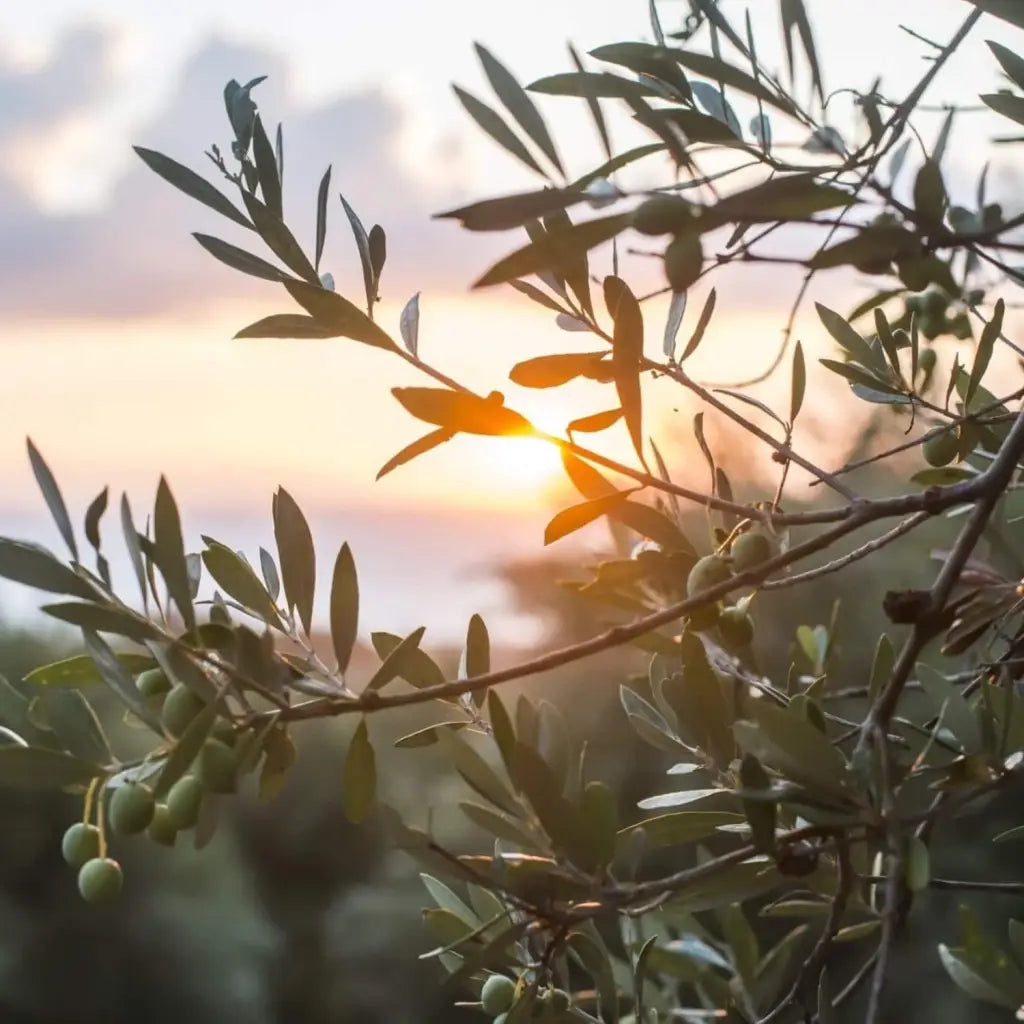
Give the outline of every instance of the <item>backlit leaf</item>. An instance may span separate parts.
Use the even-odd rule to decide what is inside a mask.
[[[420,295],[418,291],[405,305],[400,316],[400,334],[408,352],[415,358],[418,354],[418,336],[420,312],[419,307],[419,299]]]
[[[0,748],[0,787],[40,790],[51,789],[62,789],[69,786],[84,786],[104,772],[100,766],[61,752],[38,748],[11,745]]]
[[[523,387],[540,388],[557,387],[580,376],[585,376],[607,357],[607,351],[555,354],[536,357],[515,364],[508,375],[511,381]]]
[[[90,599],[98,596],[96,589],[42,546],[0,537],[0,576],[44,591]]]
[[[452,439],[455,435],[454,431],[440,428],[414,441],[402,449],[388,460],[377,473],[376,479],[379,480],[398,467]]]
[[[332,642],[340,673],[344,674],[350,661],[357,635],[359,612],[359,593],[356,567],[347,541],[341,547],[334,566],[330,599],[330,622]]]
[[[621,278],[610,276],[604,280],[605,303],[614,323],[612,347],[612,365],[615,377],[615,385],[626,424],[635,450],[643,461],[642,402],[640,375],[643,360],[644,328],[642,312],[639,303],[628,286]]]
[[[374,801],[376,790],[376,767],[375,754],[369,739],[365,715],[360,720],[349,746],[345,763],[342,788],[343,804],[346,817],[353,823],[359,823],[364,820]]]
[[[159,153],[139,146],[133,146],[134,150],[150,169],[183,192],[243,227],[252,229],[252,225],[240,211],[221,193],[204,179],[190,169]]]
[[[327,208],[331,177],[331,167],[328,166],[321,179],[318,190],[316,209],[315,252],[315,269],[319,269],[326,238],[327,224]]]
[[[296,609],[307,636],[312,636],[312,620],[316,575],[315,551],[312,535],[305,517],[296,502],[284,488],[279,488],[273,501],[273,516],[275,536],[281,568],[283,587],[290,608]]]
[[[161,475],[156,497],[154,516],[154,546],[155,560],[165,581],[169,593],[181,614],[187,630],[194,629],[196,620],[191,597],[191,588],[183,543],[181,522],[177,506],[166,479]]]
[[[30,462],[35,478],[56,525],[73,558],[77,561],[78,553],[73,530],[66,506],[58,485],[50,469],[32,441],[28,438],[27,446]]]
[[[392,393],[409,413],[418,419],[452,431],[489,436],[520,436],[534,434],[534,428],[522,415],[504,406],[500,396],[483,398],[467,392],[459,392],[442,388],[407,387],[392,389]]]
[[[317,321],[314,317],[297,314],[275,314],[263,318],[243,328],[234,335],[235,339],[258,338],[289,338],[293,339],[314,338],[320,339],[340,336],[336,330]]]
[[[263,583],[248,564],[228,547],[206,538],[207,548],[202,553],[203,562],[212,577],[228,596],[269,624],[280,627],[280,617]]]
[[[290,276],[268,262],[238,247],[212,236],[200,233],[193,233],[193,236],[203,248],[217,259],[231,268],[258,278],[275,282],[290,280]]]
[[[360,309],[338,293],[301,281],[288,281],[285,286],[294,299],[308,312],[319,325],[332,331],[334,336],[348,337],[372,346],[395,352],[396,347],[389,335]]]
[[[462,105],[481,129],[504,149],[538,174],[545,174],[529,151],[504,120],[494,109],[457,85],[452,85],[453,90]]]

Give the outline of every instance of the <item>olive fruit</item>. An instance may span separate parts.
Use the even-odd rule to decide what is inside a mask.
[[[193,719],[205,706],[204,702],[194,693],[182,684],[176,684],[167,695],[161,712],[162,722],[165,728],[170,735],[177,737],[181,735]]]
[[[493,974],[484,983],[481,993],[481,1002],[483,1010],[490,1015],[496,1016],[509,1010],[515,1001],[516,983],[505,975]]]
[[[926,375],[930,374],[935,368],[937,361],[937,354],[935,350],[931,348],[925,348],[919,352],[918,361],[918,366],[922,373]]]
[[[682,292],[687,291],[703,271],[703,250],[700,236],[694,233],[677,235],[669,244],[664,252],[664,267],[667,280],[673,291]]]
[[[719,631],[724,642],[729,648],[743,648],[752,642],[754,635],[754,627],[751,618],[745,611],[738,607],[729,607],[722,612],[717,623]]]
[[[160,697],[171,689],[171,683],[161,668],[154,668],[141,673],[136,680],[136,686],[141,695],[147,699]]]
[[[235,751],[229,746],[217,739],[208,739],[202,748],[198,760],[197,775],[204,788],[213,793],[230,793],[235,791],[237,787],[238,761]]]
[[[687,595],[691,596],[724,582],[730,578],[731,574],[730,566],[726,559],[718,555],[707,555],[698,560],[689,573],[687,581]]]
[[[237,733],[232,722],[226,719],[221,719],[215,725],[212,732],[212,737],[224,743],[229,746],[234,746],[237,739]]]
[[[153,817],[147,829],[147,836],[158,844],[166,846],[174,846],[177,838],[177,830],[171,820],[168,808],[162,804],[157,804],[154,810]]]
[[[551,991],[549,1005],[552,1011],[556,1014],[561,1014],[566,1012],[569,1008],[571,1004],[571,999],[568,993],[564,990],[557,988]]]
[[[108,801],[107,811],[111,829],[120,835],[131,835],[141,833],[148,827],[154,816],[155,802],[152,790],[147,786],[140,783],[130,782],[114,790]]]
[[[705,605],[690,612],[687,621],[687,628],[692,632],[702,632],[712,629],[717,623],[722,610],[721,602],[714,602],[709,605]]]
[[[119,863],[113,859],[96,857],[86,862],[80,869],[78,875],[78,887],[82,898],[91,903],[104,903],[112,901],[120,894],[123,883],[123,875]]]
[[[75,868],[80,868],[91,859],[98,857],[100,848],[100,836],[99,829],[92,825],[81,822],[77,822],[69,827],[64,833],[61,846],[63,859],[71,866]]]
[[[193,775],[186,775],[173,784],[167,794],[166,801],[169,822],[179,831],[194,827],[197,822],[205,790],[199,779]]]
[[[632,227],[641,234],[652,236],[674,234],[687,228],[698,212],[698,208],[677,196],[659,195],[646,200],[637,207],[633,214]]]
[[[755,567],[772,557],[774,553],[773,545],[769,537],[761,531],[755,530],[743,534],[736,538],[731,547],[730,551],[733,567],[736,572],[742,572]]]
[[[942,467],[947,465],[955,459],[959,450],[959,439],[954,431],[937,429],[928,435],[923,444],[923,454],[926,461],[933,467]]]

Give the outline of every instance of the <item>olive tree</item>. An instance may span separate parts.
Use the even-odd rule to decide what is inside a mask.
[[[192,829],[199,847],[212,835],[217,807],[252,774],[260,798],[272,799],[296,756],[292,735],[307,720],[350,715],[358,721],[338,772],[348,817],[384,822],[392,841],[424,866],[428,926],[453,999],[500,1021],[838,1020],[845,1000],[864,986],[866,1021],[880,1021],[894,938],[933,889],[1022,893],[1024,881],[936,878],[931,868],[944,828],[965,806],[1019,785],[1024,769],[1022,561],[1011,505],[1024,467],[1024,380],[994,380],[993,353],[1024,348],[1004,331],[1005,291],[1022,283],[1018,216],[987,200],[984,176],[970,202],[948,188],[943,168],[957,108],[949,108],[933,146],[914,127],[924,95],[985,12],[1024,28],[1024,14],[1014,0],[971,0],[953,37],[935,43],[919,81],[903,98],[850,89],[860,120],[841,131],[824,119],[828,101],[803,0],[779,0],[790,83],[796,67],[813,85],[806,102],[758,57],[753,33],[710,0],[692,0],[681,25],[664,25],[650,4],[652,43],[615,42],[526,87],[484,46],[476,50],[497,103],[455,90],[476,125],[539,179],[537,190],[488,198],[442,214],[474,232],[525,229],[525,243],[482,273],[476,288],[508,286],[593,340],[589,351],[554,352],[513,365],[510,380],[540,390],[588,377],[608,396],[558,436],[540,430],[496,392],[477,394],[420,354],[418,297],[410,299],[393,330],[374,316],[387,253],[385,231],[340,200],[361,261],[365,294],[346,299],[320,267],[332,198],[329,168],[319,184],[313,244],[304,246],[285,222],[282,131],[273,140],[252,96],[261,79],[225,87],[231,145],[209,149],[210,178],[150,148],[135,151],[158,176],[223,217],[242,245],[199,233],[196,241],[223,265],[281,287],[296,307],[241,328],[237,338],[319,338],[366,344],[420,371],[423,386],[394,388],[394,399],[427,430],[385,463],[381,476],[463,435],[538,438],[556,448],[580,499],[549,521],[546,544],[604,518],[624,545],[576,586],[577,598],[600,607],[605,631],[506,668],[491,668],[489,631],[479,615],[469,620],[459,672],[448,679],[422,644],[424,632],[370,634],[379,664],[367,679],[349,669],[361,622],[356,558],[343,544],[329,580],[331,660],[314,651],[315,547],[304,513],[283,487],[271,502],[277,556],[261,548],[257,560],[205,535],[203,551],[186,551],[177,505],[165,479],[144,518],[122,496],[118,517],[139,592],[116,594],[99,538],[108,489],[88,506],[82,547],[52,472],[30,440],[31,467],[71,557],[20,540],[0,539],[0,575],[52,594],[42,611],[81,629],[85,652],[0,687],[0,783],[82,793],[82,818],[67,829],[63,851],[86,901],[114,899],[123,885],[116,847],[138,833],[167,845]],[[926,588],[884,593],[891,629],[856,641],[875,652],[870,679],[850,679],[833,654],[836,624],[800,629],[786,678],[765,677],[752,656],[759,607],[786,599],[786,591],[871,558],[884,578],[885,550],[942,516],[956,533]],[[663,753],[670,784],[620,822],[616,794],[594,774],[551,704],[503,699],[501,685],[629,644],[647,661],[646,682],[621,686],[622,722]],[[714,289],[694,317],[686,301],[697,281],[741,262],[796,264],[803,276],[772,372],[782,376],[788,398],[774,408],[743,390],[706,387],[686,368],[715,313]],[[475,794],[460,808],[489,839],[474,853],[457,853],[376,799],[376,759],[367,721],[416,704],[436,709],[436,722],[398,741],[410,759],[432,746]],[[643,418],[650,379],[666,380],[770,453],[778,480],[756,500],[739,501],[696,416],[693,427],[713,480],[706,491],[676,483]],[[806,394],[829,373],[906,437],[860,461],[824,467],[801,454],[799,421]],[[1024,924],[1010,920],[1006,939],[982,934],[967,914],[962,935],[939,936],[937,953],[955,985],[1010,1012],[1024,1005]],[[879,291],[847,314],[816,305],[835,352],[809,366],[792,324],[824,273],[844,267],[878,279]],[[605,160],[574,178],[533,97],[574,97],[597,130]],[[89,687],[107,685],[151,743],[143,758],[118,758],[88,700]],[[1024,57],[991,40],[991,70],[1008,84],[975,104],[1024,126]],[[669,316],[657,324],[626,276],[654,247],[663,264]],[[897,456],[916,462],[902,492],[869,498],[858,491],[858,469]],[[636,195],[614,183],[625,166],[654,158],[667,171],[665,184]],[[649,142],[616,153],[604,117],[611,104],[628,111]],[[806,919],[766,949],[751,924],[752,907]],[[625,430],[636,458],[619,462],[588,438]],[[802,254],[773,257],[769,245],[797,224]],[[798,472],[829,498],[811,503],[793,491]],[[801,131],[802,148],[772,144],[777,124]],[[948,338],[958,352],[949,367],[936,354]],[[855,719],[835,713],[837,698],[861,710]],[[985,841],[1024,837],[1022,825]]]

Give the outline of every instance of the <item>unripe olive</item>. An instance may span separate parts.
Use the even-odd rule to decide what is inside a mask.
[[[677,235],[667,247],[664,256],[664,267],[667,280],[674,292],[686,292],[703,271],[703,250],[700,236],[693,233]]]
[[[234,750],[219,740],[208,739],[199,753],[197,775],[204,788],[213,793],[230,793],[235,791],[237,787],[238,760]]]
[[[959,450],[959,439],[954,431],[935,429],[925,440],[922,447],[925,460],[933,467],[942,467],[947,465],[955,459]]]
[[[557,988],[551,991],[549,1005],[555,1014],[561,1014],[566,1012],[569,1008],[571,1004],[571,998],[568,993],[564,990]]]
[[[687,595],[692,596],[728,580],[732,575],[729,564],[726,559],[718,555],[707,555],[698,560],[689,573],[687,583]]]
[[[632,225],[635,230],[642,234],[652,236],[672,234],[685,230],[690,226],[698,209],[685,200],[675,196],[659,195],[646,200],[634,210]]]
[[[92,825],[81,822],[74,823],[66,830],[62,839],[62,856],[69,865],[77,869],[82,867],[85,863],[99,855],[100,843],[100,834],[98,828]]]
[[[237,739],[237,733],[232,723],[225,719],[221,719],[215,725],[212,732],[212,737],[224,743],[229,746],[234,746]]]
[[[731,547],[730,551],[733,567],[736,572],[742,572],[755,567],[772,557],[774,553],[773,545],[769,537],[758,529],[743,534],[736,538]]]
[[[728,648],[743,648],[752,642],[754,635],[754,627],[750,616],[744,611],[737,607],[729,607],[722,612],[717,623],[723,641]]]
[[[154,816],[155,802],[152,790],[147,786],[140,783],[130,782],[114,790],[109,799],[107,811],[111,829],[120,835],[134,835],[142,832],[148,827]]]
[[[925,348],[919,352],[918,361],[918,368],[926,375],[930,374],[935,368],[937,361],[937,354],[935,350],[931,348]]]
[[[161,668],[154,668],[141,673],[136,680],[136,686],[142,696],[149,699],[158,697],[168,692],[171,688],[171,682]]]
[[[922,336],[929,340],[933,340],[940,336],[946,329],[947,325],[947,319],[944,314],[936,315],[926,313],[920,318],[919,327]]]
[[[179,831],[193,828],[197,821],[205,791],[199,779],[193,775],[186,775],[173,784],[167,794],[166,803],[169,821]]]
[[[717,601],[703,606],[689,613],[687,624],[688,629],[692,632],[703,632],[711,629],[717,625],[722,609],[721,602]]]
[[[498,974],[492,974],[484,983],[481,993],[481,1001],[483,1010],[490,1015],[494,1016],[504,1013],[510,1009],[515,999],[516,985],[514,981],[506,976]]]
[[[120,894],[123,884],[123,875],[119,863],[114,859],[97,857],[89,860],[80,868],[78,876],[78,887],[82,898],[91,903],[105,903],[114,900]]]
[[[193,719],[205,706],[204,702],[194,693],[182,684],[176,684],[167,695],[161,713],[162,723],[169,734],[176,737],[182,734]]]
[[[943,291],[937,288],[929,288],[922,294],[922,310],[927,313],[939,314],[945,312],[949,304],[949,296]]]
[[[171,847],[175,845],[177,836],[177,830],[171,821],[168,809],[164,804],[157,804],[154,810],[153,817],[147,829],[147,836],[158,844]]]

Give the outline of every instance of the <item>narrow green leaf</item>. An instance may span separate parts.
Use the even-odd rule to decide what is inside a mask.
[[[279,218],[283,217],[282,198],[282,189],[275,152],[258,113],[253,121],[253,156],[260,184],[263,200],[270,212]]]
[[[0,787],[38,790],[53,789],[62,789],[70,786],[83,787],[104,773],[102,767],[61,752],[37,748],[12,745],[0,748]]]
[[[626,498],[626,492],[615,492],[572,506],[557,513],[546,525],[544,533],[544,544],[549,545],[583,528],[600,517],[609,513],[612,508],[624,502]]]
[[[338,293],[300,281],[289,281],[284,285],[294,299],[313,317],[317,324],[332,331],[332,336],[344,336],[389,351],[397,351],[397,347],[389,335],[364,312]]]
[[[516,800],[507,786],[487,761],[462,737],[448,731],[439,734],[439,741],[446,751],[458,773],[473,790],[500,809],[514,816],[518,816],[519,810]]]
[[[590,433],[600,432],[609,428],[619,421],[624,416],[621,407],[579,418],[570,422],[566,429],[570,435],[575,432]]]
[[[144,609],[148,608],[148,598],[147,577],[139,540],[139,536],[134,524],[127,494],[123,493],[120,505],[120,514],[123,534],[129,557],[140,591]]]
[[[594,91],[591,81],[583,81],[580,86],[580,93],[586,101],[600,139],[605,156],[609,160],[613,159],[611,143],[605,119],[601,108],[599,95]],[[585,68],[579,55],[571,43],[568,46],[569,54],[578,74],[586,74]]]
[[[929,699],[936,714],[941,714],[943,722],[962,745],[966,753],[977,753],[983,749],[981,733],[978,719],[968,702],[958,688],[929,666],[921,664],[918,671],[918,678]]]
[[[994,111],[1012,120],[1018,124],[1024,125],[1024,97],[1002,93],[982,94],[979,98]]]
[[[481,201],[434,215],[436,219],[457,219],[465,229],[472,231],[491,231],[506,230],[524,225],[529,221],[566,209],[585,200],[585,196],[575,187],[563,189],[548,188]]]
[[[253,225],[245,217],[226,197],[204,179],[188,168],[157,152],[137,146],[133,146],[134,151],[146,163],[149,168],[181,191],[243,227],[252,229]]]
[[[625,213],[576,223],[561,231],[546,234],[537,240],[505,257],[489,269],[472,287],[479,288],[502,283],[561,266],[572,261],[596,246],[611,239],[631,225],[632,213]]]
[[[281,627],[280,616],[265,586],[250,566],[231,549],[209,538],[205,538],[208,547],[202,553],[202,560],[207,570],[224,592],[247,610],[274,627]]]
[[[535,172],[543,176],[543,170],[525,146],[499,114],[491,107],[458,86],[452,85],[453,90],[464,108],[482,130],[500,146]]]
[[[716,302],[716,292],[713,287],[707,296],[696,326],[678,361],[681,364],[696,351],[703,338],[714,311]]]
[[[382,663],[366,685],[365,692],[372,692],[380,689],[396,678],[405,677],[413,660],[414,653],[418,653],[418,648],[427,627],[421,626],[404,638],[387,654]]]
[[[877,355],[864,338],[839,314],[817,302],[816,307],[819,317],[831,336],[852,358],[862,366],[871,369],[883,369]]]
[[[235,339],[259,338],[322,339],[340,336],[338,331],[332,327],[319,322],[312,317],[295,314],[275,314],[263,318],[243,328],[234,335]]]
[[[119,700],[137,717],[159,735],[164,733],[158,716],[148,705],[122,664],[107,643],[90,628],[83,626],[83,637],[87,651],[94,661],[104,680]]]
[[[563,353],[539,356],[515,364],[509,374],[509,379],[520,386],[540,389],[560,386],[581,376],[588,376],[608,355],[607,351],[602,351],[579,353]]]
[[[560,173],[565,175],[553,141],[541,115],[533,102],[513,75],[481,44],[475,44],[475,49],[486,76],[499,99],[520,126]]]
[[[40,545],[0,537],[0,576],[47,592],[70,595],[88,599],[96,598],[99,594],[94,587],[70,568],[62,563],[50,552]]]
[[[321,179],[318,190],[316,209],[315,254],[314,268],[318,270],[320,265],[326,238],[327,224],[327,207],[331,176],[331,166],[328,166]]]
[[[538,79],[527,86],[528,91],[548,95],[584,98],[589,95],[595,98],[625,99],[631,97],[656,98],[661,95],[660,91],[651,86],[607,72],[584,72],[576,71],[555,74]]]
[[[806,369],[802,346],[799,340],[795,346],[791,371],[791,391],[789,423],[794,423],[802,407],[806,388]]]
[[[27,448],[30,461],[35,478],[56,525],[74,560],[78,561],[78,552],[73,530],[67,508],[55,478],[48,466],[31,439],[27,439]]]
[[[743,824],[744,816],[733,812],[715,811],[678,811],[647,818],[622,830],[619,834],[624,838],[643,830],[647,847],[652,848],[685,844],[710,837],[722,826]]]
[[[188,630],[194,629],[196,623],[188,571],[183,544],[181,522],[177,506],[165,477],[161,476],[157,492],[154,515],[154,539],[155,559],[166,584],[171,597],[178,608]]]
[[[39,609],[54,618],[82,628],[119,635],[137,642],[157,638],[161,634],[151,623],[128,611],[124,611],[116,607],[82,602],[65,602],[65,603],[45,605]]]
[[[630,437],[639,457],[643,462],[642,405],[640,375],[644,354],[644,329],[643,318],[639,303],[624,280],[614,276],[607,276],[604,281],[605,302],[614,323],[612,347],[612,363],[616,390]]]
[[[78,689],[48,689],[42,699],[46,720],[63,748],[74,756],[93,763],[108,764],[114,759],[98,717],[86,698]]]
[[[268,262],[238,247],[211,236],[199,233],[192,234],[202,247],[217,259],[231,268],[258,278],[275,282],[291,281],[291,277]]]
[[[988,368],[995,344],[1001,334],[1005,310],[1005,301],[1001,298],[996,302],[991,319],[985,324],[978,342],[975,356],[964,398],[965,407],[969,408]]]
[[[253,195],[248,192],[243,192],[243,201],[258,233],[270,250],[299,277],[314,286],[319,284],[319,278],[315,269],[311,264],[291,231],[277,215]]]
[[[378,472],[375,479],[379,480],[402,465],[450,440],[455,436],[455,432],[443,428],[439,428],[414,441],[402,449],[388,460]]]
[[[809,65],[814,86],[822,103],[825,104],[825,95],[810,21],[802,0],[780,0],[780,7],[790,80],[794,78],[794,53],[792,36],[794,28],[798,31],[803,49]]]
[[[376,769],[375,754],[369,739],[366,719],[364,715],[360,720],[349,746],[345,764],[343,783],[343,799],[345,814],[349,821],[358,824],[364,820],[374,801],[376,790]]]
[[[24,683],[29,686],[58,687],[89,687],[101,684],[105,681],[93,659],[87,655],[78,655],[35,668],[24,677]],[[153,667],[154,662],[150,656],[130,653],[121,653],[116,656],[125,672],[134,676]]]
[[[453,391],[444,388],[406,387],[392,389],[392,393],[403,407],[413,416],[423,421],[452,431],[489,436],[528,436],[536,432],[533,427],[522,415],[504,406],[502,396],[494,391],[487,399],[470,393]]]
[[[940,167],[934,159],[927,159],[921,168],[915,180],[913,196],[915,211],[925,221],[934,225],[940,225],[945,215],[948,199]]]
[[[1001,44],[991,40],[986,40],[987,44],[999,62],[1003,70],[1019,89],[1024,90],[1024,58],[1010,50]]]
[[[370,256],[369,239],[365,228],[361,220],[342,194],[338,195],[348,219],[356,244],[362,271],[367,307],[368,312],[372,309],[376,293],[375,277]]]
[[[279,488],[273,501],[273,516],[275,535],[283,580],[284,591],[290,608],[296,609],[307,636],[312,636],[312,616],[315,591],[316,572],[315,551],[312,535],[305,517],[296,502],[284,488]]]
[[[357,637],[359,610],[359,593],[356,566],[347,541],[339,551],[333,571],[330,601],[330,622],[332,642],[340,673],[344,674],[348,667]]]

